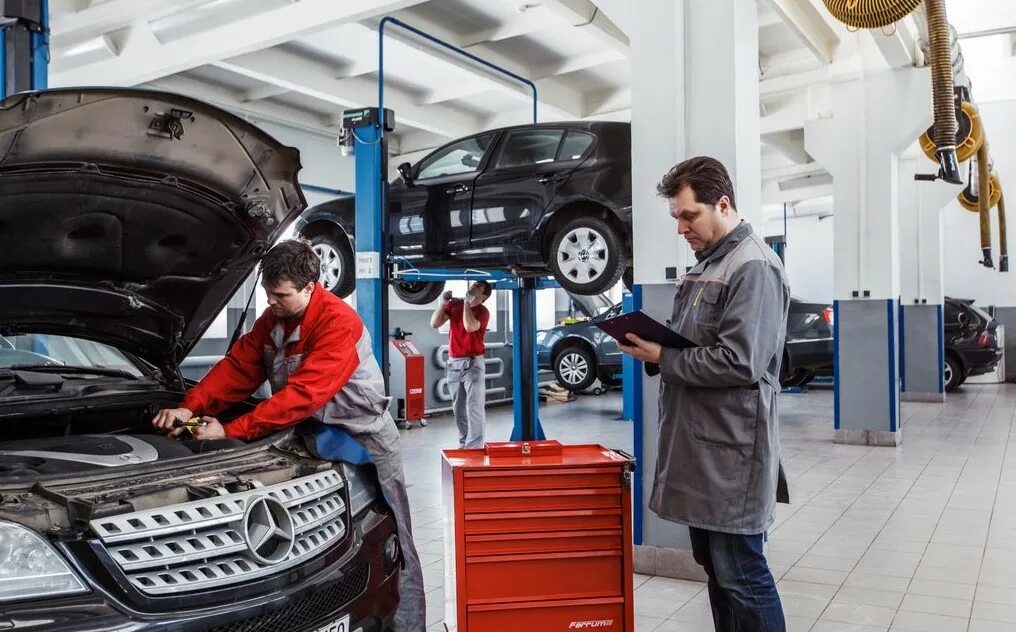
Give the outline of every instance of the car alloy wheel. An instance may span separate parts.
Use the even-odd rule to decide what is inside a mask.
[[[336,287],[342,277],[342,258],[337,250],[328,243],[317,243],[312,246],[313,252],[319,257],[321,264],[319,281],[324,288],[330,291]]]
[[[569,231],[559,243],[556,255],[560,270],[570,279],[577,282],[586,283],[594,281],[603,275],[609,260],[609,246],[603,235],[595,229],[587,227],[580,227]]]
[[[574,351],[563,353],[559,361],[559,370],[562,378],[568,386],[575,386],[581,384],[587,379],[590,369],[589,365],[583,355]]]

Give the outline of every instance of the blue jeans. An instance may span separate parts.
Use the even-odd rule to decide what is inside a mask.
[[[764,535],[737,535],[690,528],[693,557],[704,569],[708,576],[708,588],[711,608],[716,632],[785,632],[786,626],[782,607],[775,583],[763,553]]]

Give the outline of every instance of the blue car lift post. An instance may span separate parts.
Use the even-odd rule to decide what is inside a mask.
[[[46,89],[49,54],[48,0],[0,0],[0,99],[20,92]]]
[[[468,58],[475,63],[529,86],[533,93],[533,123],[537,118],[537,90],[533,82],[394,18],[386,17],[379,24],[378,107],[344,111],[342,125],[352,133],[356,174],[355,206],[356,280],[356,306],[372,338],[373,347],[387,381],[388,367],[388,284],[395,278],[407,281],[486,280],[499,289],[511,289],[513,296],[513,377],[514,427],[511,440],[527,440],[544,439],[544,434],[538,418],[538,388],[536,352],[536,288],[557,286],[542,279],[514,275],[506,272],[441,269],[423,269],[395,270],[394,262],[387,260],[389,249],[385,236],[388,229],[387,132],[394,130],[394,114],[384,108],[384,34],[388,25],[399,27],[451,52]]]
[[[48,0],[0,0],[0,99],[21,92],[47,89],[48,84],[49,30]],[[48,352],[42,339],[37,337],[33,345],[33,351],[44,354]]]

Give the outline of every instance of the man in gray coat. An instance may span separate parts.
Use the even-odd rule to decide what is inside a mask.
[[[716,631],[765,632],[786,630],[781,602],[762,549],[779,491],[780,501],[788,502],[780,461],[777,397],[789,301],[788,283],[779,257],[737,216],[732,182],[723,164],[710,157],[696,157],[674,166],[657,187],[660,195],[666,198],[679,233],[695,252],[698,262],[678,284],[670,327],[701,346],[682,350],[667,348],[629,334],[630,344],[620,348],[643,362],[658,365],[661,377],[658,460],[650,508],[662,518],[689,526],[693,555],[705,570]]]

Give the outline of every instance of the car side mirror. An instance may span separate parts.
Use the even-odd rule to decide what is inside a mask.
[[[408,186],[413,186],[412,175],[412,167],[409,162],[405,162],[398,165],[397,169],[399,173],[407,185]]]

